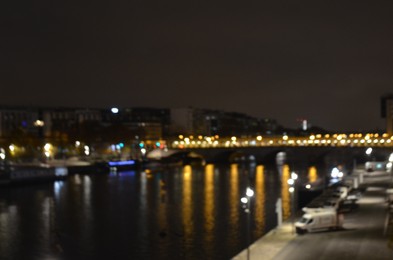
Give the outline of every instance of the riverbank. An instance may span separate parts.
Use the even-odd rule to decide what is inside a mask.
[[[361,170],[354,172],[352,178],[357,178],[361,180],[359,187],[364,191],[358,202],[359,208],[350,213],[346,213],[344,219],[343,229],[335,232],[320,232],[302,235],[296,235],[293,228],[291,221],[287,221],[280,226],[272,230],[233,258],[234,260],[251,259],[261,259],[265,260],[274,259],[349,259],[393,259],[393,228],[390,223],[388,216],[388,204],[386,200],[386,191],[391,185],[391,173],[379,172],[367,173]]]
[[[291,240],[295,239],[297,235],[295,233],[291,222],[284,222],[283,224],[267,233],[267,234],[253,243],[249,248],[244,250],[239,254],[233,258],[233,260],[254,259],[264,259],[268,260],[271,259],[275,259],[275,257]]]

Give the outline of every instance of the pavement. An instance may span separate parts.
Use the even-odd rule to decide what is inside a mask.
[[[301,260],[314,259],[382,259],[393,259],[393,208],[389,209],[389,204],[386,199],[386,190],[392,187],[392,174],[384,172],[376,172],[368,173],[361,169],[353,172],[350,180],[357,179],[354,183],[358,186],[359,190],[363,191],[361,197],[357,203],[359,207],[351,212],[344,214],[343,230],[339,231],[327,231],[311,233],[307,233],[303,235],[297,235],[294,230],[292,220],[286,222],[272,230],[235,256],[231,259],[236,260],[251,259],[256,260],[303,259]]]

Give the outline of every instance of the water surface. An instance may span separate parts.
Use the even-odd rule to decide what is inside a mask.
[[[257,239],[277,225],[276,204],[277,198],[282,197],[284,218],[288,218],[291,213],[291,199],[286,182],[290,170],[287,164],[280,168],[257,165],[211,165],[197,167],[185,166],[155,168],[142,171],[132,171],[104,174],[71,175],[67,180],[53,183],[23,185],[15,187],[0,187],[0,259],[195,259],[229,259],[246,247],[248,243]],[[240,201],[249,185],[256,192],[250,203],[251,212],[249,220]],[[308,169],[303,169],[300,175],[301,179],[310,178]]]

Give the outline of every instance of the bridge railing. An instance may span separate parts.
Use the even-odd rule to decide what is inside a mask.
[[[327,135],[317,134],[318,135],[302,136],[290,136],[286,135],[278,136],[266,136],[244,137],[238,137],[234,136],[229,138],[221,138],[217,136],[212,137],[200,136],[195,137],[191,136],[187,137],[181,136],[175,140],[171,140],[169,143],[172,148],[221,148],[244,147],[273,146],[287,146],[291,147],[298,146],[327,146],[350,147],[393,147],[393,136],[386,134],[325,134]]]

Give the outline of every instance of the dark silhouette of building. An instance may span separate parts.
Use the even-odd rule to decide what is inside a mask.
[[[391,136],[393,133],[393,94],[386,94],[381,97],[381,117],[385,119],[386,121],[386,133],[390,134]]]

